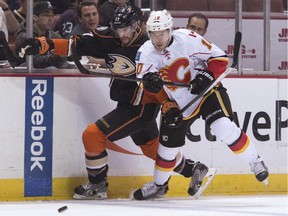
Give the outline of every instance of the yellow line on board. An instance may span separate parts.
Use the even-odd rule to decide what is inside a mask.
[[[262,183],[258,182],[252,174],[230,175],[217,174],[214,178],[203,194],[204,196],[219,195],[245,195],[268,194],[288,194],[287,189],[287,174],[270,174],[269,179],[269,184],[267,187]],[[63,200],[72,199],[74,188],[75,187],[86,182],[88,178],[82,177],[75,178],[53,178],[53,189],[51,197],[24,197],[24,179],[0,179],[0,201],[12,201],[35,200]],[[107,178],[109,183],[108,196],[110,198],[129,198],[130,193],[132,190],[142,186],[153,179],[151,176],[112,176]],[[187,196],[187,191],[190,180],[189,178],[184,178],[178,175],[173,175],[169,183],[169,190],[167,196]]]

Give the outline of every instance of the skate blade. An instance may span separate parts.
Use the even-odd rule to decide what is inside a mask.
[[[216,168],[209,168],[209,169],[206,175],[203,180],[203,182],[197,193],[192,196],[190,197],[197,200],[209,185],[216,174],[217,170]]]
[[[269,182],[267,177],[266,179],[261,182],[266,186],[268,186]]]
[[[165,195],[161,196],[163,195],[158,195],[154,197],[152,197],[145,199],[142,200],[136,199],[135,200],[134,193],[137,189],[134,190],[133,189],[130,193],[129,198],[130,200],[141,201],[158,201],[165,200],[166,198],[166,196]]]
[[[74,194],[73,199],[80,200],[100,200],[107,199],[107,193],[105,192],[101,193],[97,193],[96,195],[92,196],[87,196],[76,194]]]

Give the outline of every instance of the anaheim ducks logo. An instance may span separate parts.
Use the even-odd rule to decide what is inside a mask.
[[[189,67],[189,63],[188,59],[184,58],[180,58],[176,60],[170,65],[168,65],[160,69],[160,75],[164,81],[180,83],[188,84],[190,82],[191,78],[191,72]],[[168,88],[172,91],[176,90],[179,87],[171,86],[167,86],[167,88]]]
[[[122,55],[116,54],[112,54],[110,55],[109,56],[109,61],[108,66],[111,72],[116,75],[123,76],[131,75],[131,74],[135,73],[136,67],[134,63],[128,58]]]

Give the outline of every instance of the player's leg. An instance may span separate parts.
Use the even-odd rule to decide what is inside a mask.
[[[95,123],[88,126],[83,133],[82,138],[85,150],[85,155],[86,167],[88,175],[88,182],[75,188],[74,193],[75,191],[74,199],[99,199],[107,197],[107,189],[108,155],[105,149],[105,144],[108,140],[113,141],[126,137],[147,126],[150,122],[141,122],[142,115],[146,113],[146,106],[118,105],[117,108],[101,118]],[[156,105],[149,105],[147,110],[154,110],[156,116],[159,107]],[[97,187],[101,185],[101,192]],[[151,116],[146,118],[151,118]]]
[[[186,159],[186,158],[180,150],[176,156],[175,169],[174,167],[173,171],[187,178],[191,178],[191,180],[188,189],[188,193],[192,196],[197,193],[202,183],[203,178],[204,178],[208,171],[207,167],[203,164],[198,161],[194,161],[190,159]],[[143,130],[132,135],[131,137],[135,144],[140,147],[144,155],[156,161],[157,156],[157,152],[159,144],[159,134],[157,124],[155,120],[154,122]]]
[[[140,147],[142,151],[145,156],[154,160],[156,160],[158,147],[159,145],[159,133],[157,124],[156,120],[154,120],[144,128],[141,130],[136,132],[131,135],[131,138],[136,145]],[[140,121],[139,120],[139,124],[143,125],[144,124]]]
[[[106,136],[99,128],[95,123],[89,125],[85,130],[82,135],[82,140],[84,145],[85,151],[85,156],[86,168],[88,176],[88,182],[82,185],[77,186],[74,190],[74,199],[103,199],[107,198],[107,191],[108,187],[107,178],[108,166],[107,162],[108,158],[108,155],[105,149],[105,144],[107,140]]]
[[[198,171],[200,172],[204,171],[205,166],[206,172],[201,180],[201,182],[207,172],[207,168],[204,164],[204,167],[203,167],[192,161],[185,159],[181,153],[179,156],[179,147],[185,145],[185,135],[190,125],[189,121],[183,121],[180,127],[176,128],[170,128],[163,124],[161,125],[160,134],[160,142],[154,170],[154,181],[144,185],[142,188],[136,190],[133,194],[133,198],[138,200],[153,199],[157,198],[162,197],[167,193],[168,189],[168,183],[171,175],[176,165],[177,170],[176,171],[186,177],[190,177],[194,175],[198,175]],[[177,158],[179,163],[176,164]],[[196,179],[199,180],[199,178]]]
[[[220,86],[218,90],[211,94],[203,104],[202,108],[203,110],[203,118],[210,127],[213,132],[218,139],[227,144],[231,151],[240,158],[251,166],[251,170],[255,175],[257,180],[264,183],[264,184],[268,184],[268,177],[269,173],[267,168],[264,163],[262,158],[260,157],[254,144],[243,130],[242,130],[230,119],[233,119],[233,115],[230,100],[225,88]]]

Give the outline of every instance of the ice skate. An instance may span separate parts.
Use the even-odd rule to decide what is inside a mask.
[[[91,200],[106,199],[107,197],[107,192],[108,186],[107,179],[104,179],[103,181],[97,184],[93,184],[88,181],[86,184],[78,186],[74,190],[75,193],[73,197],[74,199],[85,200]]]
[[[195,162],[195,165],[193,166],[191,179],[188,190],[188,194],[192,196],[193,196],[197,193],[201,186],[202,182],[204,178],[208,172],[208,167],[206,165],[199,162]]]
[[[168,186],[167,184],[159,186],[157,185],[153,182],[146,183],[143,187],[138,189],[133,192],[132,193],[132,199],[139,200],[155,199],[162,198],[164,197],[168,190]]]
[[[252,173],[253,171],[255,175],[257,180],[264,183],[267,187],[268,183],[268,179],[269,173],[267,167],[266,167],[262,158],[258,156],[258,158],[252,163],[250,163]]]

